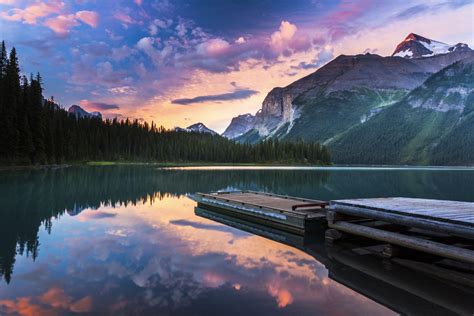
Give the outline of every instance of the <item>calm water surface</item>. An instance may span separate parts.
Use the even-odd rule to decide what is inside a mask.
[[[464,169],[308,169],[197,169],[161,169],[150,167],[93,166],[41,171],[0,172],[0,314],[35,315],[89,314],[100,315],[152,314],[233,315],[390,315],[396,312],[437,313],[474,311],[464,291],[405,270],[398,270],[375,258],[351,255],[336,248],[328,249],[318,236],[311,241],[265,231],[261,228],[247,227],[217,218],[210,220],[194,209],[195,203],[186,196],[190,193],[222,190],[249,189],[319,199],[396,196],[418,197],[474,201],[474,170]]]

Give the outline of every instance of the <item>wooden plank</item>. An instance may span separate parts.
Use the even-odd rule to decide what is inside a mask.
[[[440,221],[454,223],[467,226],[474,227],[474,203],[453,201],[435,200],[404,198],[377,198],[373,199],[365,199],[339,200],[331,201],[331,206],[334,208],[345,206],[350,206],[355,208],[375,210],[381,212],[397,214],[421,218],[425,218]]]
[[[474,263],[474,251],[426,240],[373,228],[346,222],[336,222],[328,225],[330,227],[348,233],[357,235],[381,241],[424,252],[439,256],[470,263]]]
[[[465,225],[459,225],[456,223],[448,223],[428,218],[422,218],[391,212],[384,212],[372,209],[340,205],[330,205],[326,215],[328,215],[334,212],[366,218],[374,219],[394,224],[403,225],[409,227],[419,228],[450,235],[466,238],[474,239],[474,229]],[[332,219],[328,217],[328,222]]]
[[[287,212],[304,216],[315,214],[316,211],[321,209],[320,205],[325,202],[319,201],[285,197],[275,195],[254,193],[255,192],[250,192],[242,191],[244,192],[239,192],[211,194],[198,194],[200,195],[219,200],[223,200],[228,202],[243,203],[257,207],[270,209]],[[299,208],[297,211],[293,209],[293,205],[303,205],[302,201],[308,204],[308,208]],[[318,206],[314,206],[317,202]]]

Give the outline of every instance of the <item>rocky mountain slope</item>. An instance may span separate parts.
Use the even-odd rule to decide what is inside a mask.
[[[417,163],[439,165],[469,165],[474,164],[474,57],[456,63],[431,76],[425,83],[411,92],[399,102],[375,116],[369,121],[354,128],[332,142],[331,148],[338,161],[344,163],[385,164],[412,164]]]
[[[233,118],[230,124],[222,134],[222,136],[227,137],[225,138],[233,139],[238,137],[242,135],[248,131],[254,126],[255,122],[255,116],[249,113],[247,113]]]
[[[341,55],[311,74],[283,88],[274,88],[263,101],[262,107],[248,125],[240,126],[240,130],[248,130],[242,135],[233,137],[240,142],[254,142],[271,137],[287,140],[302,139],[321,142],[331,147],[333,142],[356,127],[362,125],[401,100],[435,73],[456,62],[473,56],[474,52],[463,43],[448,47],[444,54],[439,50],[429,56],[414,58],[415,54],[403,57],[395,56],[384,57],[371,54],[349,56]],[[426,38],[411,34],[406,38],[414,37],[419,41]],[[402,47],[406,39],[397,48]]]
[[[102,119],[102,114],[99,112],[88,112],[84,110],[84,109],[77,105],[73,105],[68,109],[68,113],[76,116],[76,118],[97,118]]]

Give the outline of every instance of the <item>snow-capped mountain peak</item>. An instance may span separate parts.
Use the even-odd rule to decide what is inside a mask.
[[[203,123],[199,122],[191,125],[186,128],[182,128],[178,127],[175,128],[175,131],[198,132],[199,133],[208,133],[214,135],[218,134],[214,131],[205,126]]]
[[[470,50],[467,44],[460,43],[455,45],[451,45],[441,42],[429,39],[425,37],[412,33],[411,33],[399,44],[398,44],[392,56],[408,58],[412,58],[429,57],[437,55],[446,54],[459,50]]]

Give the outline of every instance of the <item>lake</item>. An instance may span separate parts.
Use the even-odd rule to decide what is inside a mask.
[[[79,166],[54,170],[0,171],[0,314],[39,315],[85,314],[222,315],[389,315],[397,313],[422,313],[474,312],[474,303],[467,299],[472,292],[421,273],[415,273],[371,256],[355,256],[343,249],[326,245],[319,234],[307,239],[267,231],[263,228],[241,225],[228,218],[207,218],[194,209],[196,203],[186,196],[195,192],[247,189],[324,200],[345,198],[399,196],[474,201],[474,169],[421,168],[311,168],[215,167],[162,169],[151,166]]]

